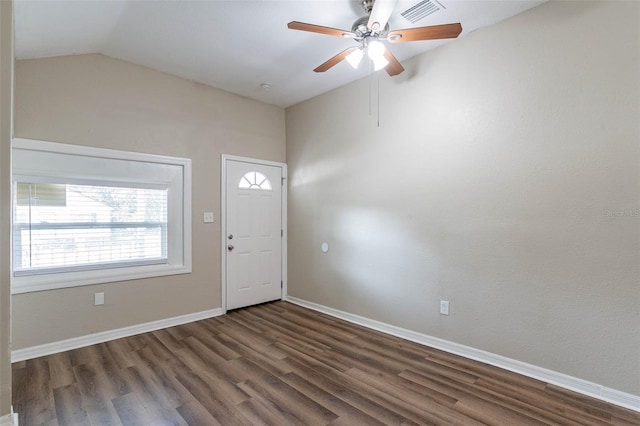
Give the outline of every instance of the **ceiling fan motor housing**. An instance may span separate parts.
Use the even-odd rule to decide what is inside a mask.
[[[382,30],[374,34],[367,26],[369,20],[369,16],[364,16],[357,19],[353,24],[351,30],[358,38],[363,38],[371,36],[383,38],[387,35],[389,31],[389,27],[388,22]]]

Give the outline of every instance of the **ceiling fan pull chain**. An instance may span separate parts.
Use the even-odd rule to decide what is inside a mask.
[[[368,101],[369,111],[369,116],[373,115],[372,114],[372,91],[371,76],[369,76],[368,79],[368,86],[369,88],[368,92],[369,103]],[[371,61],[367,61],[369,68],[369,72],[371,75],[372,67]]]
[[[380,77],[378,72],[377,79],[377,126],[379,129],[380,125]]]

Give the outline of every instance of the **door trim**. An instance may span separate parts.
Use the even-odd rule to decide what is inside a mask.
[[[223,314],[227,312],[227,305],[226,296],[227,292],[226,271],[226,247],[227,243],[226,238],[227,234],[226,223],[226,193],[227,181],[226,174],[228,161],[234,161],[267,166],[272,166],[281,168],[281,195],[281,216],[283,235],[282,233],[281,266],[282,285],[281,292],[281,300],[284,300],[287,294],[287,177],[288,179],[286,163],[276,162],[232,155],[221,154],[221,211],[220,218],[221,240],[221,308]]]

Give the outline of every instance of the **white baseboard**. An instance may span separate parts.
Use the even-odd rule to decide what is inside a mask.
[[[0,418],[0,426],[18,426],[18,414],[16,413],[11,413],[13,414],[8,414],[1,417]]]
[[[87,346],[151,331],[222,315],[224,311],[220,308],[193,313],[151,322],[136,325],[113,330],[104,331],[65,340],[11,351],[11,356],[12,362],[16,362],[56,353]]]
[[[285,300],[292,303],[369,328],[408,340],[491,365],[549,383],[573,391],[640,412],[640,396],[633,395],[561,373],[460,344],[398,327],[360,316],[293,297],[287,296]]]

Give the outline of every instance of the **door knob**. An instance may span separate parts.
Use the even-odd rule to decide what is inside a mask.
[[[234,246],[230,244],[227,248],[228,248],[228,251],[232,251],[234,248]]]
[[[233,234],[229,234],[228,237],[229,240],[233,239]]]

